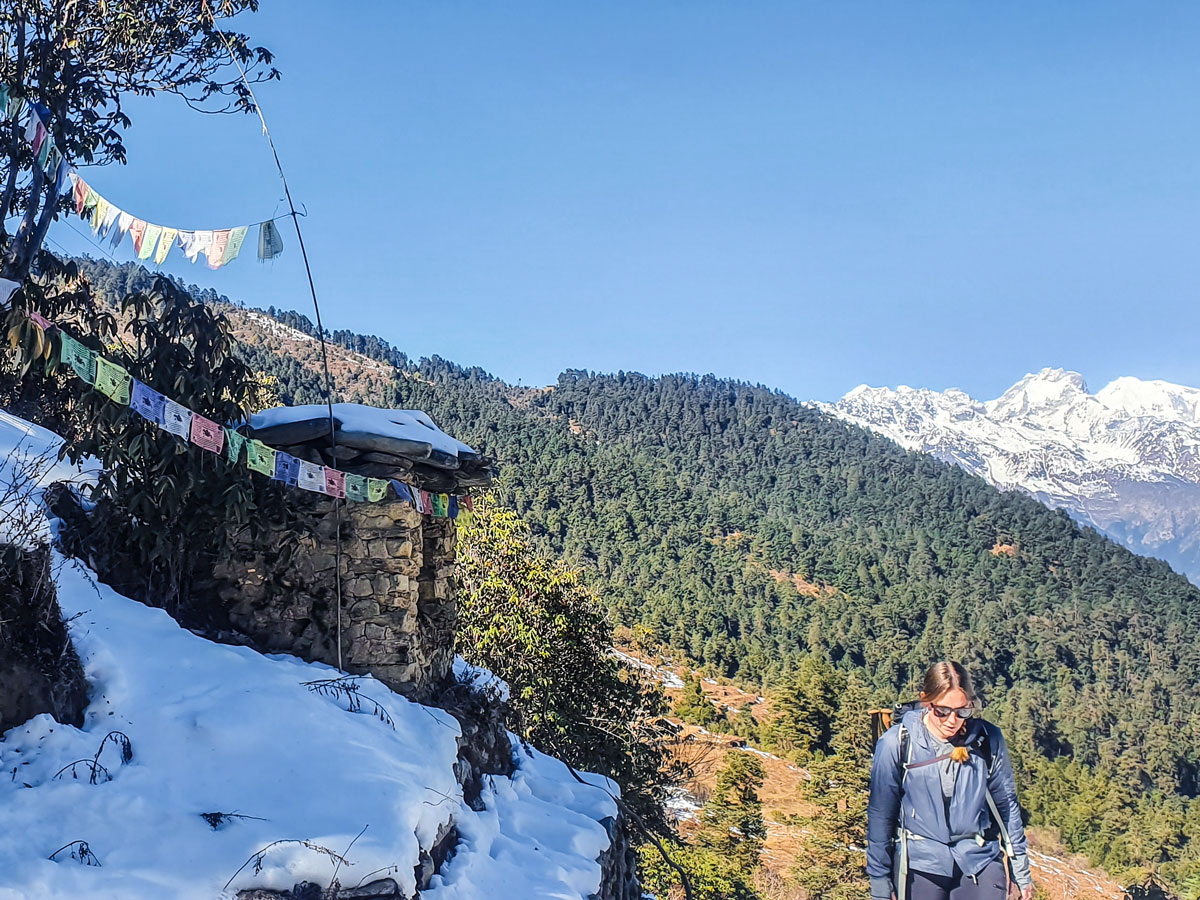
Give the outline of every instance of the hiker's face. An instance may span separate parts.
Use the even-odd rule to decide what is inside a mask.
[[[947,740],[963,729],[966,720],[953,711],[945,718],[940,718],[932,712],[931,707],[935,705],[953,710],[969,707],[972,703],[963,690],[955,688],[936,698],[930,698],[923,695],[922,699],[929,710],[925,718],[926,725],[934,735],[943,740]]]

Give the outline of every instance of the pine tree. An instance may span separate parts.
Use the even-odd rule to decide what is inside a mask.
[[[852,675],[847,681],[833,723],[832,756],[809,765],[810,779],[801,788],[804,797],[819,807],[819,813],[806,824],[807,840],[797,856],[792,876],[810,896],[840,900],[866,900],[869,894],[864,868],[866,841],[866,816],[871,758],[868,692],[861,679]]]
[[[675,704],[674,711],[677,716],[686,722],[702,726],[707,726],[714,723],[718,717],[717,711],[704,694],[699,676],[691,676],[685,683],[680,697]]]
[[[701,823],[696,843],[736,861],[746,872],[757,866],[766,834],[760,793],[765,777],[765,771],[761,761],[753,755],[733,749],[727,753],[717,777],[715,788],[701,815]]]

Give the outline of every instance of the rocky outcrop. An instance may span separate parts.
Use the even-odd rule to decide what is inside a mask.
[[[630,840],[625,816],[620,814],[616,817],[608,817],[601,822],[608,833],[611,841],[609,848],[602,854],[599,860],[602,872],[600,891],[592,896],[596,900],[640,900],[642,893],[640,884],[637,878],[637,854]]]
[[[333,500],[318,499],[307,530],[285,534],[267,528],[254,537],[242,536],[214,569],[215,590],[233,628],[265,652],[281,652],[336,665],[338,625],[336,523],[340,515],[342,532],[341,571],[341,637],[343,670],[353,674],[370,673],[396,691],[414,699],[427,700],[448,681],[453,661],[455,610],[454,587],[455,525],[452,519],[423,516],[405,502],[347,503],[336,513]],[[291,553],[280,553],[280,546],[295,545]]]

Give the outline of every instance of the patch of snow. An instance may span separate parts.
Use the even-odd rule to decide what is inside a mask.
[[[424,412],[417,410],[384,409],[351,403],[337,403],[332,406],[333,415],[347,431],[367,432],[393,438],[424,442],[443,452],[456,456],[461,452],[475,454],[471,447],[440,430]],[[327,417],[330,410],[325,404],[273,408],[251,415],[249,425],[255,429]]]
[[[81,462],[78,466],[57,458],[62,440],[57,434],[0,410],[0,541],[45,540],[49,538],[49,530],[45,519],[36,506],[42,488],[53,482],[65,482],[81,485],[93,482],[101,467],[94,461]]]
[[[480,812],[467,806],[454,773],[460,727],[445,711],[411,702],[368,676],[358,679],[361,691],[384,711],[392,724],[311,691],[304,683],[339,677],[331,667],[207,641],[180,627],[166,612],[139,604],[98,583],[82,565],[54,555],[58,597],[88,681],[90,702],[80,729],[40,715],[0,736],[0,898],[121,898],[125,900],[213,900],[252,886],[288,890],[301,879],[329,885],[336,865],[321,847],[347,858],[336,875],[344,887],[387,875],[411,896],[421,849],[431,847],[441,827],[452,821],[462,835],[456,851],[423,896],[441,900],[525,900],[532,897],[586,898],[599,890],[599,856],[610,844],[602,820],[617,813],[614,783],[593,774],[575,778],[564,764],[513,742],[516,771],[511,778],[487,777]],[[0,432],[52,444],[54,437],[5,416]],[[62,846],[84,839],[102,865],[83,865]],[[129,736],[133,755],[124,765],[116,743],[104,739],[113,730]],[[255,818],[231,818],[214,829],[200,814],[222,812]],[[101,747],[98,761],[110,776],[89,784],[90,762]]]
[[[495,696],[499,702],[508,702],[510,698],[510,688],[506,682],[488,669],[470,664],[460,656],[455,656],[453,663],[453,675],[456,681],[470,685],[474,690],[489,696]]]

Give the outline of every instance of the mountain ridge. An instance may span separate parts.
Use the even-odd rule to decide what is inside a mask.
[[[831,414],[885,436],[905,447],[957,465],[1003,490],[1021,490],[1106,535],[1139,554],[1163,559],[1194,582],[1200,580],[1200,395],[1198,388],[1122,376],[1092,395],[1080,373],[1048,368],[1027,375],[995,400],[980,401],[955,388],[941,392],[901,386],[895,389],[859,386],[834,403],[817,405]]]

